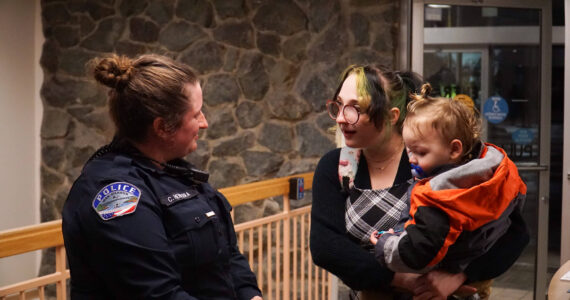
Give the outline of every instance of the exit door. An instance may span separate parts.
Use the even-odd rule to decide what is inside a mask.
[[[546,289],[551,276],[548,272],[548,203],[550,147],[550,62],[551,44],[550,9],[550,1],[496,1],[492,0],[474,1],[432,1],[414,0],[412,8],[412,69],[421,74],[432,86],[437,95],[448,97],[462,96],[472,100],[481,113],[483,124],[483,139],[503,148],[517,165],[520,174],[527,185],[527,198],[523,213],[526,222],[530,229],[531,241],[513,267],[506,273],[495,280],[492,299],[545,299]]]

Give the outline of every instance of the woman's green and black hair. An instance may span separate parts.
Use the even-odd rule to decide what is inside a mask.
[[[400,111],[400,116],[395,125],[400,133],[406,113],[406,107],[411,95],[417,92],[417,90],[423,82],[422,78],[417,74],[412,72],[400,72],[392,71],[383,66],[367,65],[351,65],[342,72],[340,83],[332,99],[337,99],[339,93],[342,85],[348,76],[352,74],[356,75],[358,102],[361,109],[361,113],[367,113],[376,128],[381,129],[384,127],[390,129],[392,125],[389,121],[389,113],[391,108],[398,108]]]

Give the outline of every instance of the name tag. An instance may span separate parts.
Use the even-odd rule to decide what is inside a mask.
[[[160,198],[160,201],[163,205],[170,206],[180,201],[186,200],[198,195],[198,191],[196,190],[189,190],[187,191],[177,192],[170,194],[167,195]]]

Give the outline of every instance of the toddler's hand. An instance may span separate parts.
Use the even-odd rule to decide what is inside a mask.
[[[375,236],[378,234],[378,231],[374,231],[371,235],[369,239],[372,244],[375,245],[377,244],[378,240],[379,239]]]
[[[378,232],[379,231],[374,231],[371,235],[369,241],[374,245],[376,245],[378,241],[378,238],[383,234],[387,233],[391,234],[395,234],[395,233],[394,229],[390,228],[390,229],[386,231],[382,231]]]

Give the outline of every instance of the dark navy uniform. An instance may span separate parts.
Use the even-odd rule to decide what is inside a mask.
[[[257,286],[256,279],[246,260],[237,248],[235,234],[229,213],[232,208],[225,197],[206,183],[197,183],[187,176],[182,176],[157,167],[149,160],[136,153],[112,150],[89,161],[80,176],[73,185],[63,209],[63,233],[71,274],[71,299],[249,299],[261,293]]]

